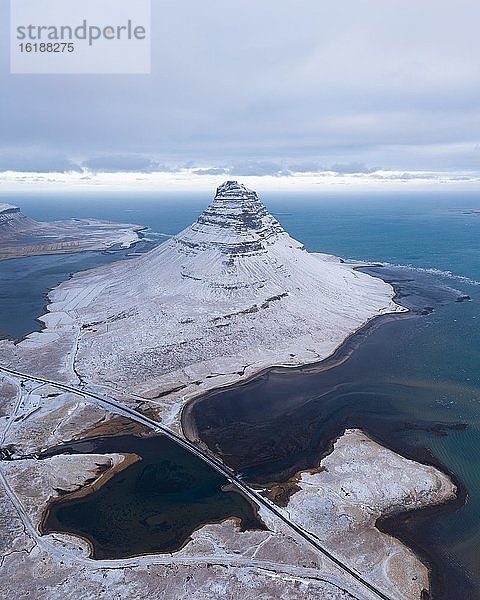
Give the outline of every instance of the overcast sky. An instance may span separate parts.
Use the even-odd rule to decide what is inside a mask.
[[[447,171],[480,171],[480,3],[476,0],[337,0],[153,0],[152,75],[108,76],[9,75],[9,3],[0,0],[0,171],[62,171],[82,167],[103,171],[169,171],[187,167],[205,174],[274,175],[308,171],[369,172],[376,169]]]

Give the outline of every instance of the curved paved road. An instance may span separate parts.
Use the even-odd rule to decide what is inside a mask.
[[[0,371],[17,377],[51,385],[59,389],[79,395],[95,404],[121,415],[132,419],[152,429],[156,432],[164,434],[187,450],[203,460],[224,476],[254,502],[265,507],[299,536],[336,565],[375,595],[383,600],[393,600],[389,596],[368,581],[358,572],[344,563],[321,545],[318,538],[292,521],[274,504],[247,486],[241,479],[237,478],[233,471],[188,440],[180,436],[160,423],[143,415],[135,410],[123,405],[109,396],[88,391],[85,387],[66,384],[23,373],[1,366]]]

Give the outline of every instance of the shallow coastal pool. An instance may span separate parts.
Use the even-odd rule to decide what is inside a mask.
[[[228,489],[228,481],[205,463],[164,436],[142,437],[130,435],[93,438],[87,441],[77,442],[56,449],[44,456],[65,453],[102,453],[118,452],[138,455],[141,459],[114,476],[97,491],[73,500],[66,497],[53,503],[42,525],[43,533],[70,532],[89,540],[92,557],[99,559],[117,559],[143,554],[172,552],[182,547],[190,538],[191,534],[203,524],[219,522],[232,517],[238,519],[241,529],[264,529],[263,523],[258,519],[250,502],[239,493]]]

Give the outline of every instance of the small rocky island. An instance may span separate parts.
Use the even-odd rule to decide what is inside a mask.
[[[121,224],[93,219],[73,219],[65,221],[47,222],[39,222],[32,219],[22,213],[20,208],[11,204],[0,203],[0,260],[28,256],[52,254],[71,253],[92,250],[103,250],[116,245],[123,247],[129,247],[140,239],[138,233],[144,227],[137,225]]]
[[[266,499],[216,458],[214,449],[200,448],[194,434],[181,428],[181,414],[187,402],[214,388],[243,381],[273,365],[296,366],[319,361],[329,356],[352,334],[379,315],[402,313],[406,310],[394,303],[394,288],[331,255],[311,254],[290,236],[262,204],[256,193],[231,180],[218,187],[214,201],[191,226],[135,261],[118,262],[77,274],[50,293],[48,311],[42,318],[46,328],[16,344],[0,340],[0,447],[7,449],[0,464],[1,579],[6,595],[22,597],[39,593],[46,599],[65,597],[110,598],[114,589],[122,598],[244,598],[253,595],[266,598],[348,600],[425,600],[429,587],[429,570],[410,548],[375,528],[379,516],[446,502],[457,492],[449,477],[433,467],[408,460],[370,440],[361,430],[347,430],[333,444],[332,452],[313,470],[296,474],[296,491],[281,506]],[[79,537],[66,531],[41,535],[47,507],[72,493],[83,500],[121,472],[124,477],[139,458],[127,453],[41,455],[43,450],[94,436],[134,435],[167,435],[226,476],[226,489],[240,493],[254,508],[265,527],[242,531],[236,518],[199,524],[179,550],[166,554],[149,554],[114,560],[93,560],[87,533]],[[153,524],[161,520],[161,515],[148,515]]]

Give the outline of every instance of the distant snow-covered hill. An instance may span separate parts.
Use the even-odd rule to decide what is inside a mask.
[[[24,215],[19,208],[13,205],[4,203],[0,203],[0,238],[13,237],[16,233],[25,231],[36,226],[36,222]]]

